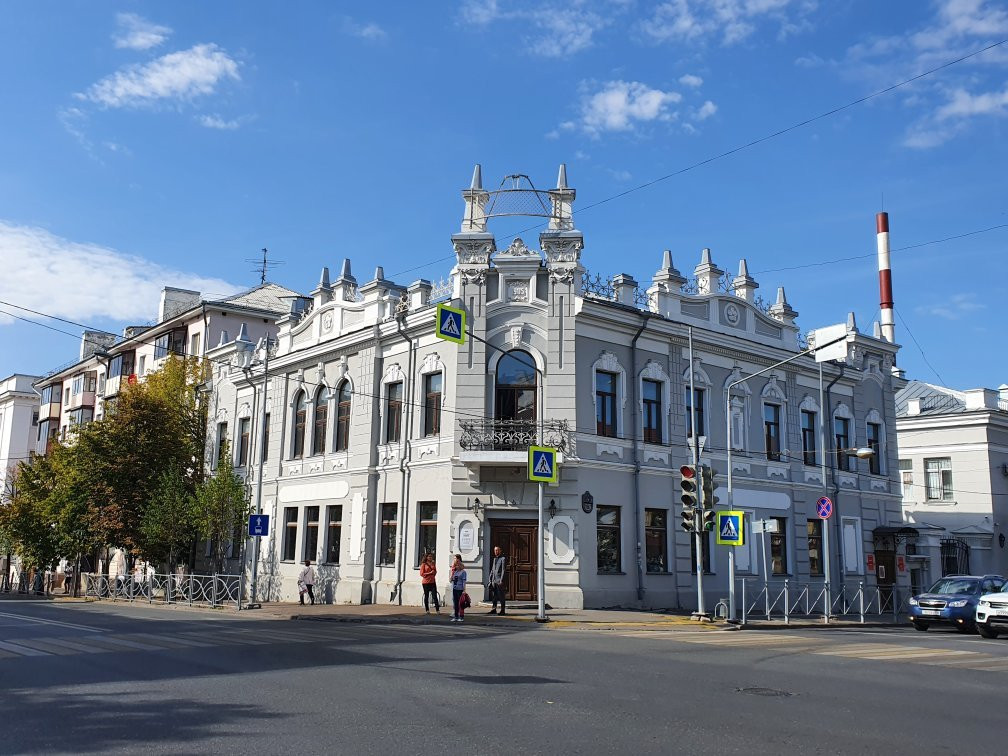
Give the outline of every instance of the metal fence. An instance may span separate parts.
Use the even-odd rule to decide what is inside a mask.
[[[758,579],[742,578],[737,583],[737,612],[742,625],[752,619],[782,619],[787,623],[793,618],[816,618],[857,619],[862,623],[873,617],[891,619],[898,623],[900,615],[906,608],[909,594],[903,595],[898,587],[867,586],[862,582],[829,588],[825,583],[801,583],[789,581],[768,583]]]
[[[85,597],[100,600],[177,604],[217,607],[233,606],[239,612],[242,608],[242,576],[226,574],[200,575],[149,574],[142,577],[131,576],[115,578],[100,574],[82,573]]]

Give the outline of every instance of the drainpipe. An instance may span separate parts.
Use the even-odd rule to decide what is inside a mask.
[[[638,423],[639,425],[636,344],[646,327],[650,317],[649,313],[645,313],[642,322],[631,342],[631,362],[632,430],[634,474],[634,514],[636,546],[637,599],[640,603],[644,598],[640,500],[640,488],[639,484],[640,466],[638,451]]]
[[[400,447],[401,451],[399,466],[401,477],[401,492],[397,525],[398,546],[397,551],[397,580],[392,596],[402,606],[402,586],[405,580],[406,570],[405,535],[411,472],[409,466],[411,451],[412,420],[414,412],[413,394],[414,382],[415,342],[406,333],[403,326],[406,318],[405,314],[396,320],[399,336],[409,344],[408,371],[404,388],[407,409],[405,421],[401,426]]]

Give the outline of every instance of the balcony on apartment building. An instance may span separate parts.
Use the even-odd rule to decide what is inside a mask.
[[[132,350],[115,355],[109,360],[108,375],[104,386],[103,397],[107,399],[116,396],[124,385],[128,383],[135,383],[137,379],[134,369],[136,351]]]
[[[93,412],[96,396],[97,371],[88,371],[74,376],[70,379],[69,395],[63,408],[67,412],[87,408]]]
[[[560,462],[566,456],[575,457],[575,435],[570,429],[566,420],[545,420],[541,422],[531,419],[487,419],[459,420],[460,431],[459,444],[462,450],[459,456],[461,462],[475,466],[486,465],[527,465],[528,447],[536,445],[557,448],[560,452]]]

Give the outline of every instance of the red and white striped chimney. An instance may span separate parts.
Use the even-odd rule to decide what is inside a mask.
[[[881,212],[876,214],[877,238],[877,248],[879,275],[880,299],[880,321],[882,338],[889,343],[895,343],[892,284],[890,262],[889,223],[888,213]]]

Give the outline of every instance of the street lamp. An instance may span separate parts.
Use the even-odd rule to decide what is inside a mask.
[[[256,477],[256,514],[261,516],[262,510],[263,471],[265,462],[263,451],[267,430],[266,423],[266,404],[268,388],[268,372],[271,342],[268,334],[259,341],[264,354],[262,361],[263,373],[260,429],[258,451],[258,463]],[[257,576],[259,556],[259,537],[255,537],[253,544],[252,583],[251,589],[249,608],[257,608]],[[251,380],[250,374],[253,366],[257,366],[260,362],[258,358],[253,358],[247,365],[242,368],[246,375]]]

